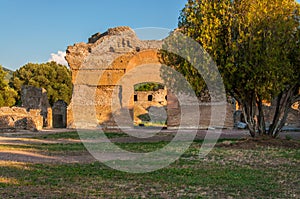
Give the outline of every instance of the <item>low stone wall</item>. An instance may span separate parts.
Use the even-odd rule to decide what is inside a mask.
[[[231,104],[218,104],[200,103],[198,108],[200,115],[192,115],[198,107],[192,106],[186,106],[182,107],[186,114],[190,114],[190,116],[181,113],[180,108],[174,108],[168,107],[168,128],[177,128],[180,126],[183,128],[187,127],[189,128],[193,127],[193,124],[197,124],[196,120],[200,119],[199,120],[199,124],[198,128],[202,129],[206,129],[210,127],[215,128],[221,128],[232,129],[234,126],[233,115],[234,111]],[[182,120],[181,116],[184,115],[186,121]],[[184,125],[182,126],[181,121]]]
[[[167,123],[169,128],[178,128],[179,126],[183,128],[195,128],[198,122],[198,128],[202,129],[215,128],[221,128],[232,129],[234,126],[234,119],[233,117],[234,113],[234,109],[231,103],[221,102],[209,103],[209,96],[206,95],[207,92],[201,95],[203,97],[198,98],[199,101],[195,106],[193,102],[188,102],[190,101],[189,97],[182,96],[181,98],[185,99],[184,106],[180,105],[180,104],[177,98],[172,92],[168,92],[167,100],[168,98],[167,109],[168,119]],[[182,114],[181,108],[184,112]],[[199,115],[196,114],[199,113]]]
[[[40,130],[43,128],[43,117],[41,114],[41,110],[37,109],[30,109],[32,110],[28,111],[27,112],[25,108],[15,107],[10,108],[8,107],[3,107],[1,108],[0,109],[0,133],[1,131],[12,130],[29,130],[33,131]]]

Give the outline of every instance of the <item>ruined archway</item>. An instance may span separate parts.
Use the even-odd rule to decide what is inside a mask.
[[[91,121],[105,127],[111,127],[116,126],[116,120],[122,120],[122,125],[133,127],[134,90],[132,85],[139,83],[148,78],[154,81],[162,83],[159,71],[161,64],[159,60],[158,51],[162,45],[162,41],[142,41],[138,39],[133,30],[128,27],[120,27],[109,29],[105,34],[96,34],[89,39],[89,44],[81,43],[68,47],[66,58],[72,71],[72,79],[74,87],[74,93],[72,101],[77,101],[70,111],[76,109],[76,113],[85,115],[76,115],[77,118],[87,125],[88,121]],[[143,77],[139,78],[140,75],[130,74],[134,69],[140,66],[148,66],[150,70],[148,74],[142,74]],[[95,113],[86,114],[84,110],[95,108]],[[68,126],[72,126],[72,121],[68,121]],[[132,121],[128,121],[128,112]],[[127,82],[124,82],[124,78],[127,78]],[[134,81],[129,79],[134,77]]]
[[[134,85],[143,82],[158,82],[163,84],[161,77],[161,69],[162,65],[160,61],[158,52],[162,47],[163,41],[142,41],[138,39],[134,31],[128,27],[113,28],[102,34],[98,33],[89,38],[89,43],[79,43],[69,47],[68,46],[66,58],[72,71],[73,91],[72,103],[68,109],[68,127],[79,127],[74,125],[74,120],[83,128],[95,127],[99,125],[106,127],[122,126],[133,127],[134,116],[133,111],[134,103],[137,97],[134,93]],[[168,90],[168,94],[164,97],[167,102],[167,124],[168,128],[178,128],[181,124],[181,118],[180,105],[176,96]],[[208,110],[211,104],[204,102],[199,107],[201,120],[199,124],[200,128],[208,128],[210,121],[210,115]],[[225,126],[231,128],[233,124],[231,111],[227,111]],[[115,123],[121,120],[121,125]],[[149,97],[148,101],[154,98]],[[222,105],[217,103],[215,106]],[[227,105],[229,110],[231,106]],[[76,114],[72,114],[73,110]],[[194,124],[193,128],[197,127]]]

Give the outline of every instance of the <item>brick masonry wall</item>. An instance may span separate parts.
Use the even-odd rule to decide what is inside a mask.
[[[39,109],[32,109],[28,112],[25,108],[13,107],[11,108],[7,107],[4,107],[0,108],[0,131],[4,131],[8,129],[23,130],[33,130],[31,131],[41,130],[43,127],[43,117]]]

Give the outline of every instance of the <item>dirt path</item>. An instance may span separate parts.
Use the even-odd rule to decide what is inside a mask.
[[[86,151],[66,151],[55,153],[50,153],[46,151],[30,148],[30,145],[57,144],[70,144],[81,143],[82,141],[78,139],[39,139],[40,136],[43,135],[55,134],[64,132],[73,131],[75,130],[57,129],[55,130],[45,130],[41,132],[32,132],[26,131],[2,133],[0,135],[0,161],[7,161],[31,163],[89,163],[98,161]],[[176,131],[172,130],[165,130],[157,136],[145,139],[137,139],[133,137],[123,137],[115,138],[111,139],[112,142],[121,143],[153,142],[164,141],[171,141],[174,137],[176,135]],[[220,134],[220,139],[236,139],[249,138],[247,131],[235,130],[223,130],[221,136]],[[300,132],[284,132],[281,134],[281,138],[290,137],[294,139],[300,140]],[[197,133],[196,139],[200,140],[205,138],[207,131],[202,130]],[[95,143],[100,143],[105,142],[105,140],[96,140]],[[183,130],[188,134],[191,130]],[[140,131],[140,129],[136,130],[131,131]],[[28,146],[27,148],[23,146]]]

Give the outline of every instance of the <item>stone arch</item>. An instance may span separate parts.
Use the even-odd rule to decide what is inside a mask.
[[[72,103],[72,112],[76,109],[75,111],[79,120],[87,120],[81,123],[87,123],[96,119],[99,125],[108,126],[115,126],[115,120],[112,114],[118,114],[121,118],[124,111],[129,111],[132,118],[132,107],[134,103],[134,94],[133,85],[123,84],[121,81],[124,77],[129,78],[128,74],[136,68],[142,65],[152,65],[161,66],[158,55],[158,51],[162,46],[162,41],[142,41],[138,39],[133,30],[128,27],[118,27],[110,29],[105,34],[97,34],[98,36],[92,40],[94,42],[77,44],[68,47],[66,58],[72,71],[73,77],[72,77],[74,88]],[[96,111],[83,115],[79,115],[84,113],[87,109]],[[149,77],[153,75],[149,74]],[[72,126],[70,123],[68,126]]]
[[[72,71],[73,91],[73,95],[71,104],[68,115],[73,115],[72,120],[69,120],[68,127],[73,127],[80,128],[82,124],[86,125],[83,128],[97,127],[98,125],[109,126],[115,126],[115,120],[112,114],[116,114],[124,122],[124,125],[132,125],[132,108],[134,104],[134,92],[133,85],[142,81],[149,80],[148,82],[160,82],[159,72],[154,73],[148,72],[149,73],[142,72],[140,76],[131,72],[142,66],[148,69],[158,68],[162,66],[159,60],[158,52],[162,47],[163,41],[143,41],[138,39],[134,31],[128,27],[119,27],[109,29],[104,34],[97,33],[90,38],[88,43],[79,43],[68,47],[67,52],[66,59]],[[168,127],[178,127],[180,124],[180,115],[179,104],[176,96],[169,91],[165,97],[168,102],[167,106],[168,120]],[[200,109],[203,116],[202,118],[206,118],[208,114],[206,114],[207,105],[203,105]],[[123,77],[130,78],[138,78],[130,83],[122,83]],[[128,117],[128,110],[131,117],[131,122],[121,118]],[[232,115],[228,114],[229,121],[231,126]],[[79,121],[78,126],[74,126],[74,121]],[[205,119],[205,125],[199,124],[207,127]]]
[[[138,66],[148,64],[161,64],[160,60],[159,62],[158,50],[156,49],[149,49],[142,51],[135,54],[134,54],[128,62],[126,69],[127,72]]]

